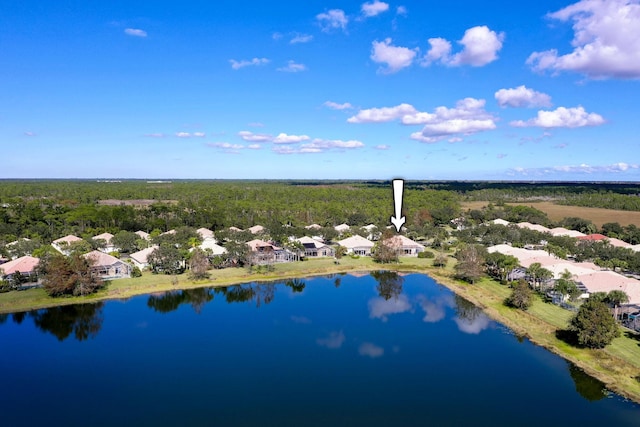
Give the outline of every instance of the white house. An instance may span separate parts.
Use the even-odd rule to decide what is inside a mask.
[[[149,267],[148,257],[154,250],[158,248],[158,246],[153,246],[149,247],[137,252],[130,254],[129,256],[134,266],[138,267],[141,271]]]
[[[53,241],[51,245],[55,249],[61,253],[65,255],[69,255],[70,253],[69,246],[73,243],[78,242],[83,240],[77,236],[71,235],[66,236]]]
[[[196,231],[203,241],[208,240],[213,240],[215,243],[214,233],[212,230],[205,228],[200,228],[196,230]]]
[[[425,250],[425,246],[422,245],[402,235],[396,235],[384,241],[385,244],[390,246],[396,250],[399,255],[410,256],[417,256],[417,254]]]
[[[337,242],[340,246],[346,247],[348,254],[353,254],[363,256],[371,255],[371,250],[374,246],[373,242],[365,238],[357,235],[341,240]]]
[[[138,231],[136,231],[135,234],[138,235],[139,238],[143,240],[150,240],[150,234],[140,230]]]
[[[265,227],[264,227],[260,225],[256,225],[247,229],[253,234],[256,234],[261,233],[265,231]]]
[[[331,257],[335,255],[335,252],[333,248],[318,240],[314,239],[310,237],[305,236],[295,240],[301,243],[305,250],[305,257]]]
[[[33,282],[37,281],[36,269],[41,259],[30,256],[23,256],[0,265],[0,279],[5,280],[10,280],[12,276],[19,272],[24,277],[28,278],[28,281]]]
[[[100,251],[92,251],[82,256],[93,261],[92,270],[93,272],[103,279],[117,279],[130,277],[131,271],[131,266],[117,258]]]
[[[350,226],[345,223],[343,223],[341,224],[334,227],[334,228],[337,232],[341,234],[349,230],[350,228]]]
[[[206,252],[208,250],[210,250],[212,255],[214,256],[218,256],[228,252],[227,251],[226,248],[222,247],[223,246],[218,245],[214,239],[205,239],[199,247],[201,249]]]
[[[254,264],[264,264],[274,262],[284,262],[292,260],[292,254],[289,252],[268,242],[259,239],[255,239],[245,243],[251,248]]]
[[[98,249],[101,251],[107,253],[114,252],[118,250],[118,248],[113,245],[111,240],[114,236],[113,234],[109,233],[103,233],[99,235],[97,235],[92,237],[92,240],[102,240],[105,242],[105,246],[101,248]]]

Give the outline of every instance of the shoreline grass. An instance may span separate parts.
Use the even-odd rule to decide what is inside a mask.
[[[212,270],[210,279],[192,282],[186,275],[178,276],[178,283],[173,285],[171,276],[144,274],[141,278],[123,279],[110,282],[106,288],[95,294],[85,297],[53,298],[48,296],[43,289],[36,289],[0,294],[0,314],[46,308],[54,306],[130,298],[134,296],[168,291],[212,286],[217,287],[260,281],[275,281],[333,274],[382,270],[426,274],[452,291],[483,309],[488,316],[513,330],[517,335],[525,337],[535,344],[543,347],[571,362],[604,383],[608,389],[640,404],[640,337],[627,331],[603,350],[595,350],[573,347],[556,337],[556,330],[565,329],[572,313],[561,308],[544,302],[537,298],[531,308],[525,312],[507,307],[502,303],[510,292],[509,288],[490,279],[483,279],[475,284],[468,284],[453,278],[452,261],[446,269],[433,267],[431,259],[404,258],[397,264],[377,264],[367,257],[356,259],[345,257],[336,265],[332,259],[311,260],[295,263],[277,264],[271,272],[251,273],[244,269],[232,269]]]

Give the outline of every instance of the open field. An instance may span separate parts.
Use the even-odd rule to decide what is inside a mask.
[[[574,206],[559,205],[552,202],[546,201],[532,202],[505,203],[509,205],[521,205],[533,207],[546,213],[552,221],[559,221],[566,217],[579,217],[585,219],[591,220],[596,226],[601,227],[603,223],[616,222],[624,226],[631,224],[640,227],[640,212],[616,210]],[[461,202],[463,210],[472,209],[479,209],[488,205],[488,201],[474,201],[470,202]]]
[[[356,259],[345,257],[336,265],[332,259],[321,259],[295,263],[277,264],[273,272],[251,273],[245,269],[232,269],[212,270],[210,279],[196,282],[192,281],[185,275],[177,276],[178,282],[174,286],[171,276],[146,274],[139,278],[124,279],[111,282],[106,289],[88,297],[51,298],[41,289],[8,292],[0,295],[0,313],[20,311],[66,304],[85,303],[111,299],[126,299],[136,295],[209,286],[225,286],[256,281],[281,280],[331,274],[366,272],[381,269],[428,274],[441,284],[483,309],[488,316],[508,327],[516,333],[572,362],[607,385],[609,389],[640,403],[640,349],[640,337],[627,331],[604,350],[592,350],[573,347],[556,337],[556,331],[566,328],[572,313],[553,305],[545,303],[538,298],[530,310],[525,312],[507,307],[502,303],[511,291],[508,287],[486,278],[472,285],[453,279],[453,260],[444,268],[433,268],[432,259],[402,258],[399,264],[379,265],[368,257]]]

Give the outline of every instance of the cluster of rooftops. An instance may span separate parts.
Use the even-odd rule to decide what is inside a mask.
[[[518,259],[520,266],[528,269],[533,263],[538,263],[544,268],[552,272],[555,279],[559,279],[566,270],[570,273],[585,297],[592,293],[599,292],[607,293],[613,290],[622,290],[629,296],[629,305],[640,306],[640,280],[600,267],[590,262],[576,262],[571,260],[559,258],[542,249],[528,248],[517,248],[507,244],[502,244],[489,247],[487,251],[513,256]],[[640,251],[640,245],[633,245],[618,239],[607,237],[601,234],[585,234],[578,231],[565,229],[561,227],[550,229],[540,225],[527,222],[514,224],[519,227],[547,233],[556,236],[566,236],[573,237],[579,240],[596,241],[605,241],[614,246],[627,248],[634,251]],[[497,219],[490,222],[495,224],[510,225],[508,221]],[[517,270],[514,274],[518,274]]]
[[[128,255],[127,262],[109,254],[120,250],[112,242],[114,235],[110,233],[102,233],[91,238],[95,240],[101,240],[105,243],[99,250],[95,250],[83,255],[92,259],[94,268],[100,276],[106,279],[113,279],[129,277],[134,266],[142,270],[149,267],[149,255],[159,247],[152,244],[146,248]],[[334,257],[337,245],[327,244],[321,236],[305,236],[298,238],[290,237],[288,243],[298,243],[294,245],[287,244],[285,248],[277,246],[272,242],[256,238],[245,243],[253,253],[275,262],[290,261],[303,257]],[[375,225],[363,226],[369,233],[369,239],[356,234],[337,241],[336,244],[345,248],[347,253],[360,256],[369,256],[375,244],[373,240],[378,236]],[[18,272],[24,277],[35,277],[40,259],[27,255],[0,264],[0,271],[2,278],[7,279]],[[200,228],[196,230],[202,241],[198,247],[212,256],[220,256],[226,253],[227,249],[219,244],[212,230],[205,228]],[[402,235],[397,235],[387,241],[391,246],[396,248],[401,256],[415,256],[424,250],[424,246]],[[69,255],[73,244],[84,239],[73,235],[68,235],[52,241],[51,246],[62,254]],[[267,230],[259,224],[244,230],[234,227],[229,228],[230,233],[248,231],[256,236]],[[341,236],[350,230],[350,226],[345,223],[334,227]],[[134,232],[140,239],[151,241],[151,235],[143,231]],[[311,231],[322,229],[319,224],[312,224],[304,228]],[[174,234],[176,230],[170,230],[162,234]],[[7,245],[18,243],[12,242]],[[295,246],[296,250],[291,249]]]

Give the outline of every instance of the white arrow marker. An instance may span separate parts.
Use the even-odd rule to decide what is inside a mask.
[[[406,220],[405,216],[400,216],[402,213],[403,193],[404,181],[401,179],[394,179],[392,183],[393,183],[394,214],[390,219],[392,224],[395,226],[397,232],[399,232]]]

